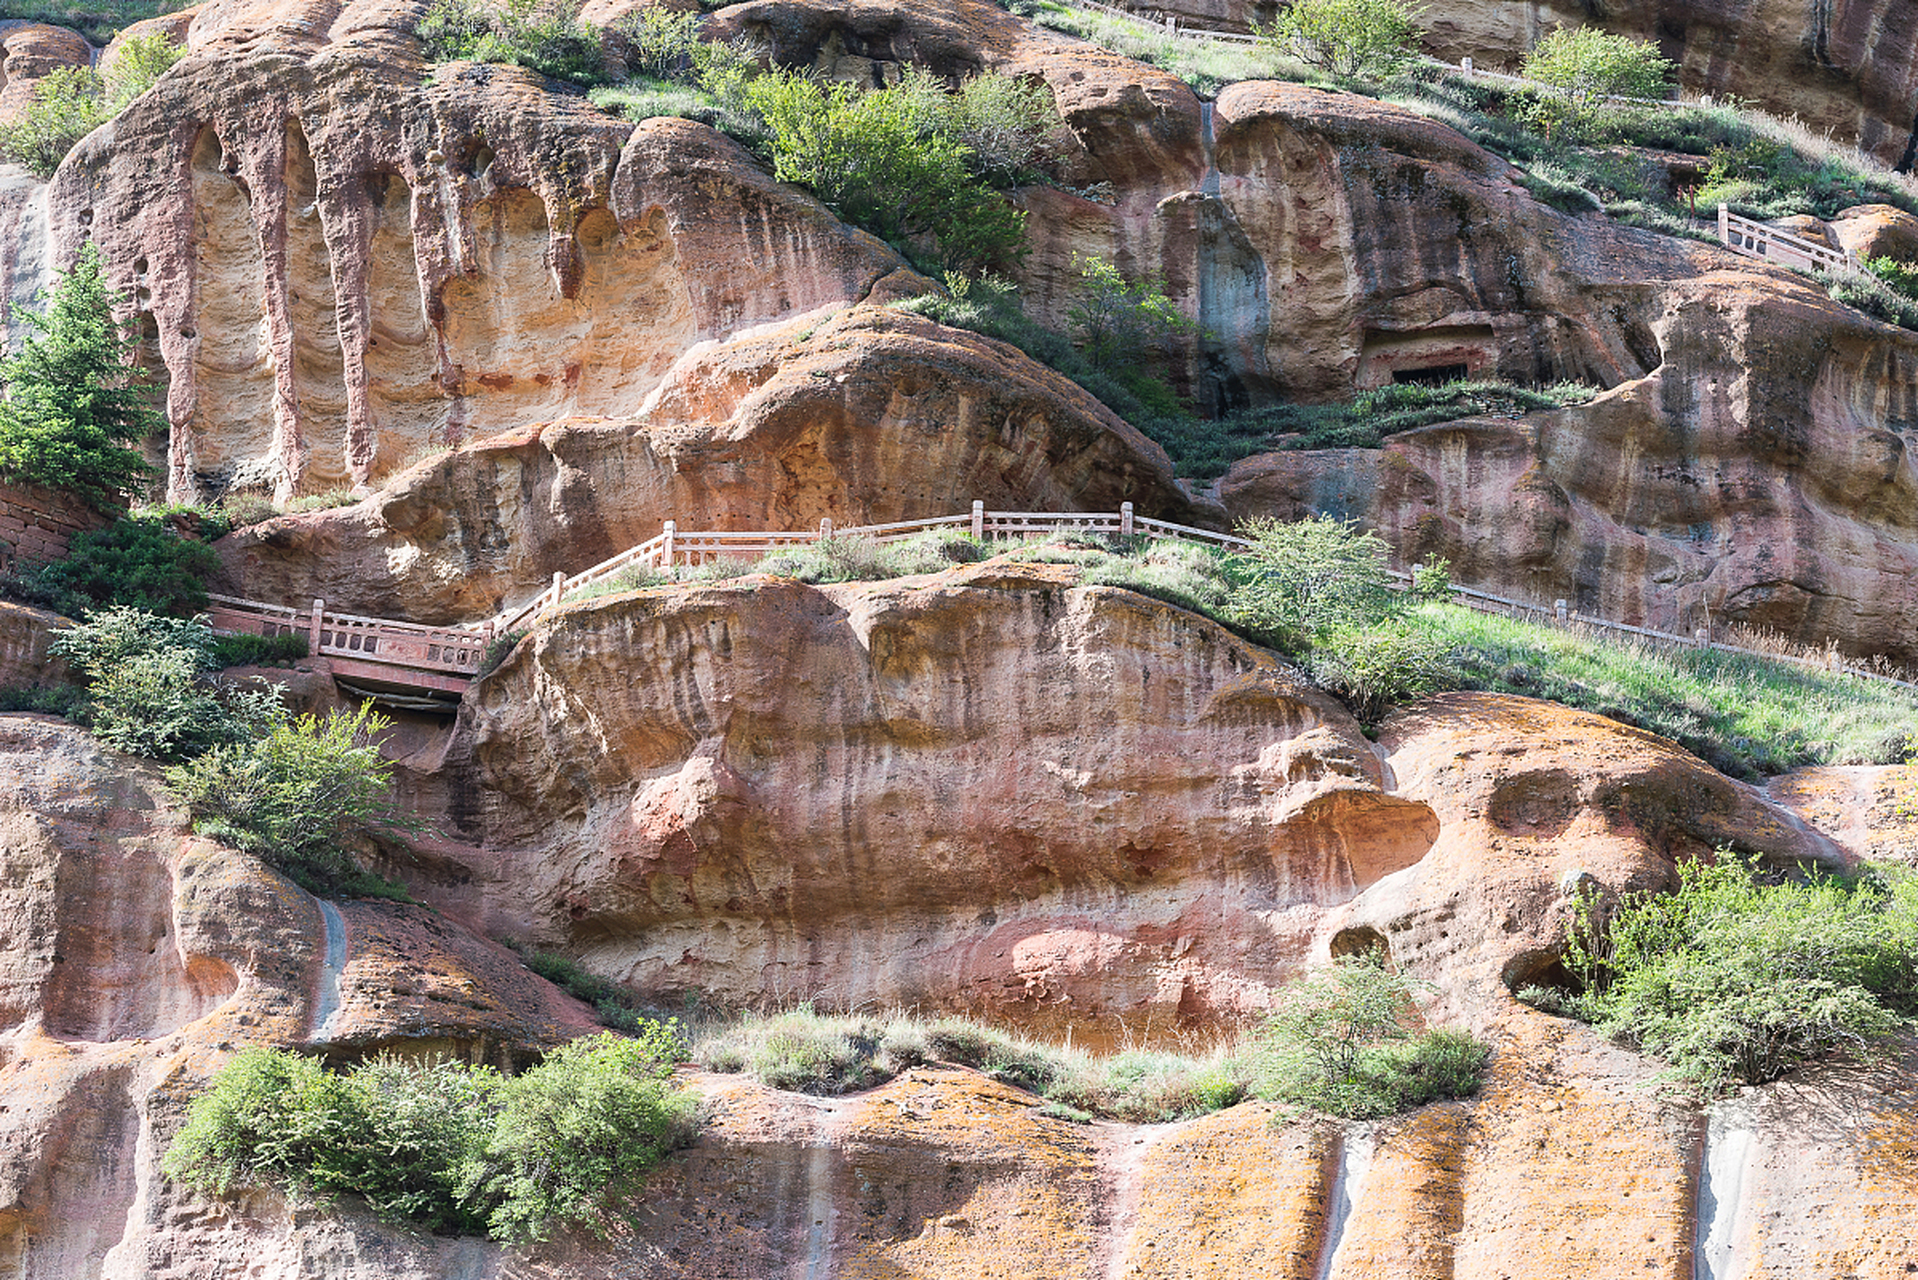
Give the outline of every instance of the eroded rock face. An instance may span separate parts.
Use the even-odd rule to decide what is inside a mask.
[[[1449,558],[1460,580],[1547,604],[1561,597],[1583,613],[1690,634],[1695,627],[1741,621],[1815,643],[1830,637],[1850,652],[1912,657],[1916,601],[1907,587],[1918,564],[1918,471],[1909,446],[1918,436],[1918,338],[1848,310],[1778,270],[1724,271],[1661,291],[1662,314],[1651,323],[1664,364],[1587,405],[1513,421],[1470,419],[1393,436],[1381,450],[1265,455],[1242,461],[1219,483],[1220,496],[1235,515],[1334,512],[1378,526],[1408,564],[1432,553]]]
[[[1425,801],[1439,817],[1441,836],[1419,865],[1379,883],[1327,918],[1320,931],[1333,953],[1383,940],[1396,962],[1422,974],[1443,975],[1446,1006],[1476,1020],[1491,1021],[1507,1006],[1507,993],[1533,981],[1548,981],[1579,893],[1660,890],[1675,884],[1677,861],[1712,857],[1721,847],[1780,864],[1844,866],[1850,855],[1754,788],[1728,779],[1666,739],[1598,716],[1539,701],[1496,694],[1450,693],[1422,700],[1388,718],[1379,735],[1399,796]]]
[[[325,599],[351,611],[437,622],[471,620],[539,594],[558,570],[573,574],[656,535],[670,518],[682,529],[807,529],[964,514],[976,499],[994,510],[1115,510],[1125,501],[1184,520],[1217,520],[1217,507],[1190,501],[1172,479],[1165,453],[1074,384],[1000,343],[882,307],[811,317],[691,351],[668,374],[633,422],[558,422],[479,441],[404,474],[373,499],[348,509],[275,520],[222,539],[224,589],[253,599]]]
[[[449,825],[472,845],[472,883],[431,891],[470,920],[576,950],[596,969],[663,996],[700,989],[725,1000],[766,1000],[801,991],[835,1003],[920,1002],[1065,1025],[1111,1014],[1199,1022],[1257,1007],[1297,956],[1297,931],[1331,903],[1420,858],[1436,833],[1428,808],[1385,795],[1373,755],[1345,712],[1265,654],[1196,617],[1121,590],[1074,587],[1065,571],[994,561],[922,579],[821,589],[773,579],[640,592],[569,607],[480,685],[461,723],[471,763],[451,777]]]
[[[191,1101],[233,1049],[251,1044],[312,1045],[343,1055],[395,1040],[405,1048],[511,1060],[594,1027],[588,1011],[527,972],[512,955],[416,909],[368,903],[349,905],[345,947],[332,954],[319,904],[257,861],[191,837],[152,769],[101,749],[78,729],[46,717],[0,714],[0,933],[0,1252],[26,1277],[183,1277],[301,1274],[306,1259],[339,1257],[339,1275],[456,1275],[446,1269],[384,1270],[391,1242],[355,1238],[351,1225],[307,1227],[272,1240],[278,1196],[253,1197],[231,1212],[189,1197],[161,1177],[158,1166]],[[425,1246],[427,1258],[472,1250]]]
[[[693,344],[860,296],[901,264],[894,253],[763,174],[737,147],[701,125],[658,119],[636,127],[544,89],[538,78],[510,68],[460,65],[432,75],[419,59],[410,14],[368,3],[345,10],[319,3],[254,9],[208,6],[190,20],[188,61],[71,156],[51,187],[46,222],[3,251],[15,299],[24,300],[82,237],[95,238],[134,304],[167,380],[169,490],[178,496],[231,487],[307,493],[380,481],[424,448],[567,414],[631,414]]]

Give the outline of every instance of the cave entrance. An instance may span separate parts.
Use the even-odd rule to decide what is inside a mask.
[[[1391,374],[1393,383],[1397,385],[1418,385],[1436,387],[1468,379],[1471,370],[1464,362],[1415,368],[1394,369]]]
[[[1385,967],[1391,968],[1392,956],[1389,942],[1385,936],[1377,930],[1368,926],[1356,926],[1343,929],[1334,934],[1329,944],[1329,954],[1334,959],[1349,956],[1364,956],[1377,951]]]

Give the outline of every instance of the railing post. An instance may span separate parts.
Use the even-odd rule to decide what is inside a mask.
[[[1721,202],[1718,207],[1719,238],[1723,244],[1730,246],[1731,242],[1730,233],[1730,215],[1728,205]]]
[[[984,503],[980,500],[974,500],[971,507],[972,535],[975,539],[984,539]]]
[[[1697,645],[1700,649],[1709,648],[1710,642],[1710,633],[1708,628],[1700,627],[1694,631],[1694,638]]]
[[[830,517],[820,519],[820,523],[818,536],[820,540],[829,540],[833,534],[833,523]]]
[[[1134,504],[1128,501],[1121,504],[1120,515],[1120,536],[1129,537],[1134,533]]]
[[[1469,79],[1474,75],[1474,60],[1471,56],[1466,56],[1461,59],[1460,63],[1462,74]]]
[[[556,608],[562,601],[564,589],[565,575],[563,571],[555,570],[550,591],[552,602],[551,607]]]
[[[670,519],[665,521],[663,530],[664,538],[661,567],[669,569],[673,566],[675,558],[676,522]]]
[[[1565,599],[1560,598],[1554,601],[1554,611],[1557,622],[1562,625],[1568,621],[1568,605]]]
[[[312,606],[312,614],[309,631],[309,656],[318,657],[320,653],[323,635],[323,622],[324,600],[320,598],[314,598]]]

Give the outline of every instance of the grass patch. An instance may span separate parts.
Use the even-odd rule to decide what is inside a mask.
[[[611,1029],[634,1035],[649,1023],[656,1022],[678,1028],[659,1011],[644,1004],[627,988],[616,982],[592,973],[575,961],[554,953],[535,950],[508,938],[504,944],[515,951],[530,970],[575,998],[593,1007],[602,1024]]]
[[[289,632],[271,636],[244,634],[214,637],[211,650],[213,664],[219,668],[256,665],[285,665],[309,656],[309,638],[306,634]]]
[[[42,0],[0,0],[0,19],[16,19],[67,27],[78,31],[96,46],[105,46],[122,30],[138,22],[177,11],[186,6],[176,0],[80,0],[76,3],[49,3]]]
[[[915,1066],[933,1061],[967,1066],[1048,1100],[1044,1114],[1080,1122],[1096,1117],[1154,1124],[1188,1118],[1235,1104],[1246,1096],[1250,1067],[1222,1047],[1205,1054],[1131,1048],[1112,1055],[1098,1055],[1081,1048],[1045,1044],[959,1017],[928,1018],[908,1013],[830,1014],[807,1005],[783,1012],[745,1016],[696,1040],[693,1061],[711,1071],[746,1073],[772,1087],[828,1096],[874,1087]]]
[[[1158,25],[1078,9],[1046,0],[1013,0],[1007,7],[1039,25],[1071,35],[1166,71],[1184,81],[1203,96],[1213,96],[1226,85],[1247,80],[1271,79],[1329,84],[1322,73],[1266,44],[1244,44],[1174,36]]]
[[[1461,687],[1523,694],[1597,713],[1669,737],[1725,773],[1751,779],[1811,764],[1896,764],[1918,728],[1918,696],[1908,690],[1765,658],[1629,640],[1593,629],[1552,627],[1442,604],[1425,604],[1414,611],[1414,622],[1442,639]]]

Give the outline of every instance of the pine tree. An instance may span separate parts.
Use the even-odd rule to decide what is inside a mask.
[[[70,492],[101,510],[114,510],[147,481],[151,472],[135,445],[165,425],[165,419],[150,406],[144,376],[135,354],[138,344],[112,314],[119,297],[107,289],[97,248],[89,243],[53,290],[45,314],[26,312],[23,317],[31,331],[14,354],[0,360],[0,381],[6,396],[0,403],[0,476]]]

